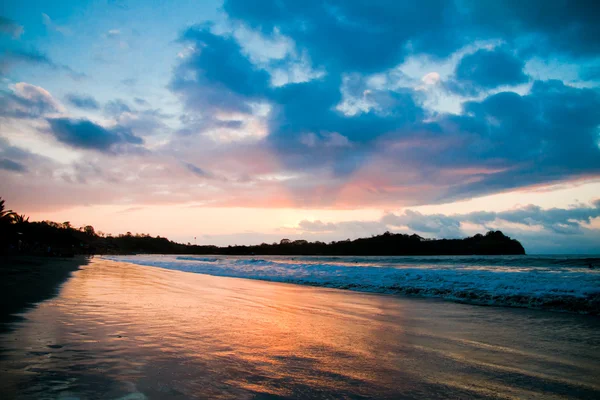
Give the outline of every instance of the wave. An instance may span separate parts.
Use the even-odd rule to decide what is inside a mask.
[[[216,262],[220,259],[216,258],[197,257],[187,256],[179,256],[175,258],[178,260],[198,261],[207,262]]]
[[[600,315],[600,258],[562,257],[381,257],[234,257],[220,256],[214,257],[141,255],[137,256],[113,256],[108,259],[177,270],[219,276],[253,279],[369,292],[436,297],[456,301],[484,305],[522,307],[585,313]],[[589,264],[598,265],[598,269],[588,269]]]

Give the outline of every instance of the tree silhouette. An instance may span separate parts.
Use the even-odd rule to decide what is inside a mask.
[[[0,223],[1,225],[10,224],[14,222],[15,216],[18,215],[11,210],[6,210],[5,207],[5,200],[3,200],[0,196]]]
[[[3,247],[11,241],[12,233],[14,231],[13,222],[14,224],[16,214],[11,210],[7,210],[5,206],[5,201],[0,197],[0,246]]]
[[[27,217],[23,214],[19,215],[20,214],[15,214],[13,220],[15,224],[20,225],[24,224],[29,222],[29,217]]]
[[[89,254],[97,250],[101,254],[120,253],[198,254],[252,255],[328,255],[332,256],[349,255],[373,256],[424,255],[462,255],[525,254],[525,250],[519,242],[506,236],[500,230],[461,239],[425,239],[415,234],[411,235],[388,232],[368,238],[348,239],[326,243],[318,241],[312,242],[302,239],[292,240],[285,238],[278,243],[246,246],[235,246],[220,247],[209,245],[196,245],[177,243],[160,236],[153,237],[148,234],[133,234],[129,232],[122,236],[103,235],[88,224],[76,230],[69,222],[58,223],[50,221],[32,222],[24,215],[19,215],[5,208],[5,202],[0,197],[0,255],[4,252],[26,251],[32,254],[47,254],[46,249],[51,246],[53,250],[53,255],[72,255],[76,253]]]

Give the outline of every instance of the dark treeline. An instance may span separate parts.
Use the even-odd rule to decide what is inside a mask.
[[[334,241],[330,243],[283,239],[278,243],[247,246],[230,246],[226,247],[195,245],[177,243],[160,236],[155,237],[145,234],[134,234],[128,233],[116,236],[106,235],[96,231],[92,226],[74,227],[68,222],[58,223],[49,221],[29,222],[26,217],[4,209],[4,201],[0,200],[0,253],[68,256],[76,254],[120,254],[143,253],[168,254],[255,255],[504,255],[525,254],[524,248],[517,240],[509,238],[499,231],[491,231],[483,235],[479,234],[463,239],[426,239],[417,235],[397,234],[387,232],[381,235],[353,240]]]
[[[361,255],[365,256],[378,255],[499,255],[525,254],[525,250],[519,242],[506,236],[501,231],[490,231],[484,235],[478,234],[472,237],[461,239],[425,239],[418,235],[396,234],[388,232],[370,237],[353,240],[334,241],[329,243],[282,239],[280,243],[265,244],[250,246],[230,246],[226,247],[206,246],[190,246],[197,249],[198,254],[256,255]]]

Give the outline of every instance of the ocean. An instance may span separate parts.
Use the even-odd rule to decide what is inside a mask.
[[[380,257],[258,256],[254,257],[146,255],[106,257],[112,260],[217,276],[233,277],[308,285],[368,292],[433,297],[480,305],[521,307],[595,314],[600,314],[600,256],[466,256]]]

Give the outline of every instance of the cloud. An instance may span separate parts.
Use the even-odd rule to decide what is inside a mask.
[[[269,87],[269,73],[254,66],[242,52],[241,47],[233,37],[219,36],[210,32],[210,26],[196,26],[185,31],[181,39],[186,44],[193,45],[193,49],[178,67],[169,87],[181,97],[188,108],[201,112],[208,112],[215,109],[249,113],[251,110],[246,101],[259,100],[263,98]]]
[[[121,114],[127,112],[131,114],[132,110],[124,101],[120,99],[118,99],[107,102],[104,107],[104,111],[108,114],[113,116],[117,116]]]
[[[17,39],[21,36],[24,31],[23,27],[12,20],[4,17],[0,16],[0,33],[6,34],[12,36],[13,39]]]
[[[325,223],[319,220],[313,221],[303,220],[298,223],[297,230],[306,233],[329,234],[335,234],[342,235],[344,238],[351,237],[355,238],[368,236],[374,234],[379,234],[388,230],[388,227],[380,221],[346,221],[335,223]]]
[[[455,237],[466,236],[461,229],[462,224],[467,223],[478,225],[487,230],[491,230],[500,223],[510,223],[528,227],[539,227],[548,233],[559,235],[583,234],[586,229],[583,225],[588,224],[595,218],[600,218],[600,199],[592,202],[589,206],[583,205],[565,209],[556,208],[544,209],[538,206],[530,205],[511,210],[499,212],[473,212],[465,214],[458,214],[447,216],[439,214],[425,215],[408,209],[402,215],[386,214],[381,221],[391,226],[406,226],[410,229],[420,232],[430,233],[443,237]]]
[[[525,2],[514,0],[502,2],[488,2],[476,0],[469,0],[461,3],[465,10],[465,25],[474,26],[477,30],[479,38],[486,36],[493,36],[500,37],[514,45],[518,45],[520,41],[526,41],[524,45],[526,52],[542,55],[564,55],[574,57],[590,57],[595,58],[600,52],[600,27],[597,22],[598,14],[598,7],[594,1],[582,0],[548,2],[544,0],[533,0]],[[538,12],[543,9],[543,13]]]
[[[571,251],[589,251],[594,248],[593,242],[600,239],[600,229],[587,227],[593,220],[600,218],[600,198],[588,204],[581,204],[568,208],[555,208],[543,209],[539,206],[529,205],[509,210],[498,212],[477,211],[463,214],[425,214],[409,209],[399,214],[388,213],[376,221],[358,221],[328,222],[303,220],[299,222],[295,230],[310,234],[332,234],[339,238],[348,236],[348,228],[354,226],[365,226],[369,234],[382,232],[388,230],[419,234],[427,237],[448,238],[457,238],[469,236],[477,232],[500,229],[523,242],[528,251],[557,252],[561,249]]]
[[[135,103],[140,106],[148,106],[150,105],[145,99],[137,97],[135,97],[134,100]]]
[[[46,55],[35,50],[12,50],[4,53],[0,61],[0,73],[5,74],[14,64],[21,63],[26,63],[36,65],[45,65],[55,69],[56,66]]]
[[[590,206],[580,206],[567,209],[552,208],[543,210],[540,206],[530,205],[518,209],[501,212],[470,213],[460,217],[463,222],[468,222],[483,225],[499,220],[530,226],[540,226],[549,231],[560,234],[570,234],[579,233],[582,229],[581,224],[590,223],[592,219],[600,217],[600,199],[592,202]]]
[[[572,73],[594,77],[596,36],[580,36],[596,30],[588,16],[577,17],[578,2],[563,3],[564,17],[553,3],[540,16],[511,0],[500,6],[486,2],[428,0],[416,4],[384,0],[371,3],[335,0],[324,2],[313,0],[301,4],[265,0],[249,5],[241,0],[224,1],[225,18],[216,25],[198,25],[184,30],[179,40],[183,51],[176,57],[168,87],[181,103],[175,105],[166,97],[159,103],[172,114],[182,106],[183,114],[171,118],[160,110],[152,110],[145,99],[126,96],[101,105],[93,97],[72,93],[64,99],[71,106],[102,111],[107,122],[58,118],[59,106],[43,98],[24,98],[11,89],[2,93],[2,114],[44,120],[13,123],[32,126],[58,119],[48,132],[72,147],[100,150],[85,153],[95,167],[83,163],[54,173],[73,182],[130,182],[139,175],[139,197],[148,186],[161,198],[168,192],[176,200],[201,198],[210,204],[282,207],[394,207],[445,202],[534,185],[600,176],[598,133],[600,102],[596,82],[534,80],[531,57],[582,67]],[[3,52],[2,65],[36,65],[62,73],[71,71],[33,48]],[[436,220],[415,215],[401,217],[418,229],[458,234],[456,223],[440,217]],[[153,152],[133,161],[113,154],[134,148],[141,151],[142,137]],[[438,96],[440,102],[451,103],[454,115],[430,107],[428,96]],[[100,196],[107,201],[124,198],[125,189],[115,188]],[[569,50],[553,31],[560,31],[574,43]],[[3,158],[33,169],[30,163],[3,154]],[[132,78],[120,82],[128,89],[143,82]],[[109,32],[104,35],[118,37],[130,31]],[[414,68],[414,59],[423,60],[422,68]],[[555,229],[573,229],[567,223]],[[503,19],[491,20],[496,11]],[[188,180],[203,188],[189,187]],[[320,229],[332,229],[326,221]],[[101,165],[108,158],[110,168]]]
[[[23,165],[17,162],[4,158],[0,158],[0,169],[16,172],[23,172],[27,171],[27,168]]]
[[[125,78],[127,79],[123,79],[120,81],[123,85],[131,87],[136,85],[137,83],[137,79],[135,78]]]
[[[47,120],[50,125],[50,131],[55,137],[59,141],[73,147],[77,148],[95,150],[102,152],[115,152],[120,146],[135,145],[141,145],[144,141],[132,133],[130,129],[117,126],[110,128],[106,128],[85,119],[51,118]]]
[[[0,170],[11,172],[22,173],[46,171],[53,167],[53,163],[47,158],[33,153],[28,150],[15,146],[11,145],[7,139],[0,137]]]
[[[65,96],[65,98],[69,103],[78,108],[90,110],[96,110],[100,108],[99,103],[92,96],[73,93],[70,93]]]
[[[505,49],[501,48],[496,48],[492,50],[482,49],[478,50],[474,53],[464,56],[459,62],[456,68],[455,75],[455,79],[452,89],[462,94],[469,94],[476,93],[481,90],[486,90],[493,89],[500,86],[513,86],[527,82],[528,78],[523,71],[525,66],[525,62],[513,55]]]
[[[415,93],[409,90],[372,90],[365,95],[364,82],[359,78],[344,79],[330,75],[307,82],[290,84],[277,88],[269,97],[269,101],[273,102],[273,111],[268,115],[270,133],[267,139],[284,165],[289,168],[298,169],[329,168],[335,175],[342,176],[350,174],[363,165],[377,139],[385,134],[409,127],[423,116],[422,108],[415,102]],[[335,107],[343,102],[345,96],[366,98],[366,106],[351,114],[346,114]],[[324,138],[321,145],[317,145],[320,140],[315,141],[311,152],[306,151],[306,138]],[[351,151],[349,143],[355,143]]]
[[[123,39],[123,35],[120,29],[111,29],[106,32],[101,36],[113,42],[113,44],[114,44],[118,45],[119,49],[124,50],[128,49],[129,48],[129,44]]]
[[[525,227],[539,227],[551,233],[565,235],[580,233],[585,229],[583,225],[589,224],[594,218],[600,218],[600,199],[592,201],[589,205],[582,204],[568,208],[557,208],[543,209],[539,206],[529,205],[505,211],[497,212],[478,211],[462,214],[423,214],[417,211],[407,209],[402,214],[386,213],[379,221],[347,221],[334,223],[328,222],[303,220],[298,223],[297,229],[306,232],[332,232],[346,229],[349,224],[362,224],[376,230],[407,227],[410,231],[448,238],[463,237],[467,235],[462,229],[465,223],[476,225],[486,230],[494,230],[498,223],[506,222],[521,225]]]
[[[114,7],[118,8],[122,10],[129,10],[129,8],[125,3],[124,1],[120,0],[108,0],[107,3],[108,4]]]
[[[16,118],[36,118],[50,113],[61,112],[63,108],[52,96],[48,91],[40,87],[23,82],[13,84],[11,92],[0,92],[0,116]]]
[[[104,113],[109,116],[113,117],[121,127],[129,129],[135,134],[139,136],[145,136],[154,134],[158,132],[167,133],[171,131],[164,122],[163,119],[171,118],[172,114],[167,114],[158,109],[148,109],[140,111],[130,106],[122,99],[116,99],[106,103],[104,107]],[[150,105],[145,100],[137,98],[133,100],[137,104]]]
[[[42,19],[44,24],[47,28],[49,30],[53,31],[58,32],[64,35],[71,35],[72,33],[70,29],[68,27],[59,25],[54,22],[47,14],[43,13],[42,14]]]
[[[390,205],[400,201],[407,205],[449,201],[521,187],[599,175],[600,169],[597,127],[600,123],[598,89],[567,86],[559,81],[536,81],[518,93],[496,89],[530,82],[524,71],[526,53],[513,41],[494,48],[464,49],[456,53],[457,67],[450,83],[437,72],[426,77],[425,83],[440,91],[454,82],[454,90],[462,94],[478,94],[477,100],[463,101],[459,115],[432,112],[424,107],[423,81],[408,87],[393,81],[400,75],[394,68],[409,55],[422,48],[432,58],[463,47],[465,38],[437,43],[438,35],[453,36],[457,27],[447,21],[427,34],[397,27],[401,45],[390,43],[396,54],[388,60],[388,54],[363,62],[369,51],[359,43],[345,44],[356,30],[368,37],[379,37],[380,31],[394,30],[388,17],[402,13],[401,18],[426,19],[421,7],[412,7],[383,2],[380,14],[353,2],[334,2],[328,7],[315,3],[313,9],[295,8],[291,4],[267,1],[250,8],[237,1],[226,1],[224,8],[232,19],[266,36],[279,34],[309,56],[326,73],[301,82],[287,82],[277,87],[271,83],[270,70],[247,53],[233,34],[216,34],[211,26],[196,26],[186,31],[181,38],[188,50],[175,70],[170,87],[183,101],[186,111],[195,117],[182,121],[186,126],[180,131],[224,137],[213,130],[223,122],[218,119],[219,114],[237,114],[240,121],[252,117],[263,121],[267,128],[262,144],[279,160],[281,170],[310,174],[318,178],[309,182],[287,181],[283,184],[300,206],[341,205],[356,207],[374,203]],[[460,32],[487,32],[465,12],[455,16],[452,3],[443,2],[440,6],[454,21],[471,22]],[[338,36],[328,36],[323,28],[336,33],[351,32],[332,50],[327,42]],[[383,82],[376,83],[370,73],[375,71],[385,75]],[[266,105],[268,112],[258,116],[256,104]],[[348,44],[347,55],[332,57]],[[380,45],[370,47],[380,50],[388,43],[384,40]],[[332,26],[325,28],[318,24],[329,20]],[[421,142],[432,142],[433,146],[421,146]],[[378,168],[385,168],[386,174],[378,173]]]
[[[368,161],[345,183],[347,195],[342,193],[335,198],[357,207],[366,204],[379,204],[386,207],[392,206],[443,203],[536,185],[596,177],[600,175],[600,154],[598,130],[600,123],[600,92],[594,88],[576,88],[557,81],[535,81],[528,93],[522,95],[508,91],[490,95],[478,101],[464,102],[461,115],[440,114],[429,120],[379,137],[371,148]],[[354,142],[354,147],[346,149],[347,156],[365,149]]]
[[[468,102],[463,105],[464,113],[460,116],[447,116],[440,119],[438,125],[447,135],[455,132],[466,141],[460,148],[455,148],[452,153],[441,153],[432,162],[442,168],[450,166],[472,166],[505,167],[504,171],[487,175],[483,179],[457,186],[449,196],[460,196],[473,195],[547,182],[570,179],[579,176],[592,176],[600,173],[600,149],[598,145],[598,127],[600,123],[600,93],[597,89],[575,88],[558,81],[536,81],[528,94],[522,96],[512,92],[503,92],[490,96],[479,102]]]
[[[74,80],[78,81],[87,77],[86,74],[75,71],[67,65],[58,64],[53,61],[46,55],[34,49],[17,49],[15,50],[10,50],[3,53],[0,59],[0,74],[7,74],[9,70],[15,66],[15,65],[23,63],[36,66],[44,66],[54,70],[61,71],[65,73]]]
[[[207,178],[211,179],[215,177],[214,176],[213,174],[191,163],[184,162],[183,164],[187,170],[191,171],[194,174],[198,176],[203,178]]]
[[[428,0],[420,2],[418,6],[395,1],[379,1],[374,4],[357,1],[333,1],[325,3],[317,0],[307,0],[301,5],[273,0],[251,5],[242,0],[229,0],[224,3],[224,9],[230,17],[268,34],[277,29],[281,34],[292,38],[300,49],[306,49],[311,59],[318,65],[325,65],[328,71],[376,72],[398,65],[409,52],[425,52],[439,56],[446,56],[464,44],[466,36],[455,34],[460,15],[458,8],[451,2],[440,0]]]
[[[338,229],[337,225],[333,223],[324,223],[319,220],[311,221],[307,220],[303,220],[298,223],[299,229],[305,232],[329,232],[334,231]]]
[[[402,215],[387,214],[382,218],[382,222],[389,226],[407,226],[410,230],[423,233],[432,234],[442,237],[449,238],[454,238],[464,236],[460,228],[461,222],[455,218],[446,216],[441,214],[428,215],[424,215],[418,212],[410,210],[406,210]]]
[[[440,80],[440,74],[436,72],[431,72],[424,75],[421,80],[426,85],[436,85]]]
[[[170,116],[163,113],[158,110],[145,110],[140,112],[132,111],[124,111],[118,115],[116,119],[119,125],[131,129],[137,136],[146,136],[161,132],[163,133],[167,133],[171,131],[163,121],[164,118],[169,118]]]

